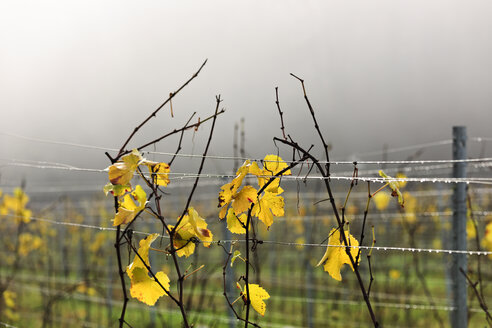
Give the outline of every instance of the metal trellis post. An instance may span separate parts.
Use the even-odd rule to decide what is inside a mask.
[[[451,271],[453,304],[454,309],[451,313],[451,326],[454,328],[462,328],[467,327],[467,290],[466,277],[460,272],[460,268],[467,273],[467,254],[453,254],[452,259]],[[452,201],[453,203],[452,239],[452,249],[457,250],[467,250],[467,245],[466,222],[467,218],[466,195],[466,182],[455,184]],[[453,160],[462,160],[466,159],[466,127],[462,126],[453,126]],[[453,178],[466,178],[466,162],[455,162],[453,165]]]

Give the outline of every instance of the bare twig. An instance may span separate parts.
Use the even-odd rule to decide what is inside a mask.
[[[208,151],[212,138],[216,120],[218,115],[224,111],[224,109],[219,111],[219,106],[222,101],[219,94],[216,98],[216,103],[215,114],[210,117],[213,119],[211,128],[208,139],[202,158],[199,169],[197,173],[195,181],[193,186],[190,192],[185,206],[181,216],[176,225],[173,229],[173,234],[180,223],[188,208],[190,204],[195,191],[197,187],[201,172],[202,172],[204,164]]]
[[[138,147],[136,149],[141,150],[147,147],[157,143],[175,134],[180,133],[184,130],[188,130],[190,129],[199,127],[202,124],[211,119],[214,119],[219,115],[225,112],[225,110],[220,110],[219,112],[203,120],[198,120],[198,122],[191,124],[186,125],[179,129],[175,129],[172,131],[164,135],[145,144]],[[125,150],[127,151],[122,151],[120,157],[127,154],[131,152],[130,150]]]
[[[169,166],[171,166],[171,165],[177,156],[179,152],[182,148],[181,146],[185,130],[182,130],[180,135],[180,139],[179,140],[177,149],[174,154],[172,158],[169,162]],[[196,113],[195,111],[190,117],[188,121],[186,122],[185,126],[187,126],[190,122]]]
[[[368,254],[367,255],[368,264],[370,277],[370,281],[367,290],[367,294],[369,298],[372,285],[374,281],[373,273],[372,268],[371,262],[372,252],[373,248],[372,248],[371,248]],[[372,226],[372,237],[373,235],[372,247],[374,247],[374,246],[376,243],[375,233],[374,226]],[[356,256],[359,257],[360,251],[359,254]]]
[[[477,286],[478,282],[473,283],[469,276],[468,276],[461,266],[459,269],[462,274],[463,274],[474,291],[475,294],[479,302],[480,306],[484,312],[486,316],[487,323],[488,323],[491,328],[492,326],[492,317],[489,311],[486,303],[483,297],[479,291],[478,292]]]
[[[480,243],[480,239],[478,227],[476,219],[473,213],[471,197],[469,191],[469,189],[467,189],[467,203],[470,215],[471,220],[474,226],[475,232],[475,239],[477,250],[478,251],[482,250],[481,249]],[[483,282],[481,268],[481,262],[480,257],[477,257],[477,268],[478,282],[480,294],[482,298],[483,300],[484,298],[483,287]]]
[[[116,240],[114,245],[116,249],[118,265],[118,271],[120,278],[121,287],[123,292],[123,305],[119,320],[119,327],[122,328],[125,323],[125,318],[126,310],[129,299],[127,293],[126,285],[125,280],[122,261],[120,246],[120,239],[121,227],[119,224],[116,231]],[[115,204],[116,210],[118,206],[117,198],[115,197],[116,206]]]
[[[468,275],[467,276],[461,267],[460,271],[464,274],[470,285],[473,289],[481,307],[484,311],[486,316],[487,321],[490,327],[492,327],[492,318],[487,306],[484,295],[483,290],[483,282],[481,266],[481,260],[479,256],[477,259],[477,272],[478,278],[477,282],[473,283]],[[473,213],[472,205],[471,196],[468,188],[467,197],[467,203],[470,215],[471,220],[474,226],[475,232],[475,239],[477,250],[479,251],[481,250],[480,243],[480,239],[478,227],[476,219]]]
[[[308,107],[314,123],[317,132],[323,145],[324,150],[327,163],[326,162],[325,166],[327,177],[330,177],[330,168],[329,151],[329,147],[327,143],[325,141],[318,124],[316,119],[314,110],[311,104],[307,95],[304,83],[304,80],[300,78],[292,73],[290,75],[292,76],[301,82],[302,88],[303,90],[304,98]]]
[[[275,87],[276,99],[276,101],[275,102],[280,116],[281,124],[281,129],[283,136],[284,139],[287,140],[286,133],[285,135],[285,130],[283,118],[283,112],[281,111],[278,94],[278,87]]]
[[[121,147],[118,154],[115,158],[117,160],[122,156],[125,148],[133,137],[151,118],[156,117],[156,114],[175,96],[184,88],[194,79],[196,78],[204,66],[208,62],[205,60],[197,71],[193,74],[191,78],[190,78],[175,91],[170,93],[168,98],[159,106],[141,123],[136,127]]]
[[[364,211],[363,217],[363,221],[362,225],[360,238],[359,243],[361,245],[362,245],[365,235],[364,236],[366,222],[369,210],[370,202],[372,198],[372,196],[370,190],[370,181],[368,181],[368,198],[366,203],[366,207]],[[357,264],[360,257],[361,251],[359,248],[358,253],[356,259]],[[370,257],[370,255],[368,255],[368,260]]]

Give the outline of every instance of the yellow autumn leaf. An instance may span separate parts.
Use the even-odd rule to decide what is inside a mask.
[[[6,215],[10,214],[14,216],[17,223],[23,222],[26,223],[30,222],[32,214],[32,212],[25,208],[29,200],[29,198],[25,192],[20,188],[15,188],[12,195],[6,194],[4,195],[2,203],[0,205],[0,215]]]
[[[125,194],[126,193],[131,191],[131,186],[130,184],[122,185],[114,185],[110,182],[104,186],[103,189],[103,190],[106,196],[109,192],[110,193],[114,196],[121,196]]]
[[[235,215],[233,209],[229,208],[227,215],[227,226],[229,230],[233,233],[238,234],[245,234],[246,232],[245,226],[247,221],[247,215],[243,213],[238,216]]]
[[[254,188],[250,186],[244,187],[239,193],[238,191],[244,179],[248,173],[251,165],[251,162],[248,160],[243,163],[243,165],[237,170],[235,178],[231,182],[226,184],[221,187],[221,191],[219,192],[218,203],[218,208],[222,207],[219,216],[222,220],[226,215],[228,206],[232,203],[232,204],[236,203],[236,208],[240,208],[244,207],[243,201],[249,196],[251,196],[251,192],[250,188]],[[256,199],[256,195],[255,197],[250,199],[253,201]],[[244,211],[249,208],[249,203]],[[242,213],[235,210],[236,214]]]
[[[393,269],[389,271],[389,277],[394,280],[396,280],[400,278],[401,274],[401,272],[399,270]]]
[[[119,205],[118,211],[114,218],[113,226],[117,226],[122,224],[126,224],[132,221],[138,213],[144,209],[146,205],[147,201],[147,196],[145,192],[141,186],[137,185],[134,190],[129,194],[124,195],[123,200]]]
[[[384,210],[388,207],[391,197],[386,192],[380,191],[375,195],[371,198],[373,199],[377,209],[381,211]]]
[[[403,197],[405,200],[405,205],[404,209],[405,213],[405,220],[409,223],[415,223],[417,219],[418,206],[418,202],[417,198],[413,196],[408,192],[403,192]]]
[[[13,309],[8,308],[4,310],[3,315],[8,319],[11,321],[18,321],[20,319],[20,315],[16,312],[15,313],[14,309]]]
[[[29,253],[42,247],[44,243],[43,242],[42,238],[38,237],[40,236],[35,236],[29,233],[23,233],[19,235],[19,250],[18,248],[19,255],[24,256],[28,255]]]
[[[188,221],[192,227],[194,231],[196,236],[202,241],[205,247],[209,247],[210,243],[213,239],[213,235],[211,231],[207,227],[207,223],[198,213],[193,207],[188,207]]]
[[[248,210],[251,204],[257,202],[257,191],[254,187],[247,185],[242,188],[240,192],[235,195],[232,203],[232,207],[236,215]]]
[[[173,241],[174,248],[176,249],[176,254],[180,257],[184,256],[188,257],[194,253],[195,247],[196,238],[192,228],[189,224],[188,226],[183,227],[177,232]],[[172,226],[169,227],[172,229]]]
[[[244,262],[244,260],[241,256],[241,254],[239,250],[235,250],[235,251],[232,257],[231,258],[230,263],[231,261],[230,266],[233,267],[233,265],[236,259],[239,258],[243,260]]]
[[[151,243],[157,239],[158,235],[156,233],[148,236],[144,239],[140,240],[139,244],[138,255],[135,255],[133,262],[128,266],[126,271],[131,281],[131,285],[130,292],[131,296],[148,305],[154,305],[158,298],[167,294],[159,284],[149,274],[147,267],[150,267],[149,254]],[[154,274],[157,278],[157,279],[166,290],[169,291],[169,279],[167,275],[161,271]]]
[[[482,240],[482,244],[488,251],[492,251],[492,221],[491,221],[486,225],[485,230],[485,232]],[[492,258],[492,255],[489,255],[489,258]]]
[[[304,249],[304,245],[306,242],[305,238],[303,237],[298,237],[295,241],[296,245],[297,243],[296,247],[298,250],[302,250]]]
[[[91,296],[95,296],[97,293],[97,291],[92,287],[87,286],[87,284],[83,282],[84,283],[80,283],[76,288],[76,291],[80,293],[85,294]]]
[[[140,240],[139,245],[138,253],[140,256],[135,255],[134,260],[127,268],[127,272],[131,279],[131,272],[134,268],[138,267],[147,269],[144,263],[148,266],[150,266],[149,259],[149,250],[152,243],[154,241],[158,238],[158,234],[156,233],[148,235],[145,239]],[[139,258],[141,257],[144,261],[144,262]]]
[[[131,153],[127,155],[123,156],[119,162],[115,163],[108,168],[108,173],[109,181],[114,185],[127,185],[132,178],[137,168],[144,160],[144,159],[137,149],[133,149]]]
[[[252,210],[252,214],[257,217],[269,228],[273,223],[273,216],[284,216],[284,200],[282,196],[278,195],[284,191],[279,186],[278,193],[266,192],[261,196],[259,200],[254,206]]]
[[[173,240],[173,245],[177,250],[176,254],[180,257],[184,256],[187,257],[194,253],[196,241],[201,241],[205,247],[209,247],[211,242],[213,239],[213,234],[207,227],[207,223],[197,212],[193,207],[190,207],[187,214],[184,216],[176,230],[176,234]],[[173,230],[174,226],[171,225],[168,227]]]
[[[404,208],[404,199],[402,194],[400,190],[399,191],[400,186],[399,182],[395,180],[391,177],[387,175],[381,170],[379,170],[379,175],[384,178],[384,179],[389,186],[392,191],[392,196],[398,198],[398,202],[402,208],[403,206]]]
[[[3,296],[5,305],[9,308],[15,308],[16,303],[15,301],[17,297],[17,294],[14,292],[7,290],[3,292]]]
[[[328,246],[326,251],[320,262],[316,265],[319,266],[324,263],[324,271],[328,272],[332,278],[336,280],[341,281],[342,279],[340,271],[342,266],[347,263],[354,271],[354,269],[349,258],[346,252],[343,241],[342,242],[339,229],[333,228],[330,232],[328,242]],[[350,247],[350,253],[355,261],[357,256],[359,248],[357,246],[359,246],[359,242],[351,235],[346,231],[344,233],[347,240],[350,246],[355,246],[357,247]]]
[[[160,186],[167,186],[170,182],[168,173],[170,172],[170,166],[166,163],[162,162],[160,163],[148,161],[146,161],[145,164],[148,168],[152,178],[152,183],[153,183]]]
[[[398,172],[394,177],[402,181],[398,181],[399,188],[404,188],[406,186],[407,182],[407,180],[401,180],[403,179],[407,179],[407,176],[404,174],[400,172]]]
[[[104,245],[108,240],[109,235],[105,232],[98,232],[93,238],[93,240],[89,246],[90,247],[88,247],[91,252],[95,253],[102,249]]]
[[[166,291],[160,286],[154,278],[149,275],[147,270],[142,268],[134,268],[132,274],[130,293],[132,297],[137,299],[142,302],[152,307],[160,297],[166,295],[169,290],[170,284],[169,278],[164,272],[160,271],[155,274],[156,278],[165,289]]]
[[[263,300],[270,298],[270,296],[266,290],[261,287],[257,284],[248,284],[249,286],[249,292],[251,301],[250,301],[252,306],[254,310],[263,316],[264,316],[266,309],[266,305],[264,301]],[[247,300],[247,294],[246,290],[242,293]]]
[[[288,167],[288,166],[279,156],[275,155],[266,155],[263,161],[263,169],[260,169],[257,163],[255,162],[251,164],[249,172],[250,173],[257,176],[259,186],[261,188],[267,183],[269,179]],[[279,187],[280,179],[276,178],[266,187],[265,191],[273,192],[276,193]],[[291,175],[290,169],[281,174],[283,175]]]
[[[264,170],[268,172],[272,175],[276,175],[277,174],[288,167],[288,166],[279,156],[275,155],[266,155],[263,161],[264,161]],[[288,170],[281,175],[291,175],[291,172],[292,171]]]

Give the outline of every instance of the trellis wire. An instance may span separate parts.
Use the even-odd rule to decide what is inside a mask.
[[[348,176],[339,176],[331,175],[330,177],[316,176],[282,176],[282,179],[291,180],[331,180],[350,181],[354,180],[378,183],[385,183],[389,181],[431,183],[456,183],[479,184],[492,185],[492,178],[482,178],[478,177],[474,178],[454,178],[448,177],[444,178],[440,177],[419,177],[393,178],[389,179],[380,177],[364,177],[360,176],[356,177]],[[197,177],[204,178],[233,178],[237,175],[231,174],[223,174],[201,173],[202,174],[190,173],[170,172],[161,174],[172,176],[168,179],[173,180],[196,179]],[[23,166],[44,169],[55,169],[73,171],[80,171],[104,173],[108,170],[83,168],[69,166],[60,166],[34,165],[25,163],[18,163],[13,166]],[[257,176],[259,177],[270,178],[272,177],[267,175],[265,176]],[[150,177],[147,173],[143,175]]]
[[[392,219],[402,219],[410,217],[426,217],[430,218],[439,216],[440,217],[449,217],[453,215],[452,211],[442,211],[440,212],[427,212],[405,213],[378,213],[377,217],[374,215],[370,215],[366,218],[369,220],[379,220],[388,221]],[[305,221],[316,220],[323,220],[329,217],[325,215],[319,215],[315,216],[311,215],[307,216],[295,216],[287,218],[285,217],[280,217],[276,218],[276,221],[292,221],[301,220]],[[472,211],[472,215],[484,218],[490,215],[492,215],[492,211]],[[356,220],[360,220],[364,218],[364,214],[360,214],[354,215],[346,214],[346,220],[349,221]]]
[[[71,170],[80,171],[103,172],[107,172],[107,169],[82,168],[67,164],[55,162],[29,160],[7,159],[0,159],[0,161],[8,161],[8,163],[1,166],[8,167],[6,166],[17,167],[29,167],[43,169],[50,169]],[[385,173],[400,173],[416,171],[422,171],[427,172],[433,170],[443,170],[452,168],[452,163],[446,163],[446,164],[418,166],[409,166],[393,168],[386,168]],[[487,161],[483,161],[470,163],[470,167],[475,169],[492,167],[492,161]],[[373,169],[369,170],[365,169],[359,169],[359,172],[363,172],[365,174],[378,174],[379,169]],[[353,173],[353,171],[336,172],[340,175],[349,175]],[[181,173],[184,174],[194,174],[192,173]]]
[[[283,246],[306,247],[328,247],[351,248],[381,251],[391,251],[412,252],[433,253],[462,254],[482,256],[492,255],[492,251],[468,251],[444,249],[437,249],[415,248],[406,247],[384,246],[355,246],[333,245],[318,244],[308,243],[286,242],[267,240],[258,240],[257,244],[271,244]],[[47,222],[60,225],[74,226],[83,228],[96,229],[102,231],[112,231],[117,230],[114,228],[89,225],[70,222],[58,221],[41,218],[31,217],[30,220]],[[230,239],[228,240],[221,240],[211,241],[210,243],[220,244],[221,243],[241,243],[246,241],[242,239]],[[147,236],[151,234],[146,232],[138,231],[133,231],[133,233]],[[160,237],[168,239],[169,237],[164,235],[158,234],[158,237]],[[16,218],[16,215],[9,214],[8,217]],[[200,240],[195,242],[200,243]]]
[[[352,165],[356,162],[359,164],[414,164],[437,163],[475,162],[478,161],[492,161],[492,158],[485,158],[481,159],[451,160],[424,160],[388,161],[319,161],[320,164],[324,164],[329,163],[335,165]],[[49,140],[24,136],[6,132],[0,132],[0,134],[36,142],[70,146],[89,149],[108,151],[113,151],[117,152],[119,149],[75,143]],[[445,140],[408,146],[385,150],[384,152],[387,153],[397,152],[407,150],[425,148],[440,145],[452,144],[452,139]],[[173,156],[189,158],[203,158],[203,155],[164,152],[150,151],[145,151],[145,153],[160,155]],[[208,155],[204,157],[209,159],[230,160],[237,160],[264,161],[261,159],[256,159],[244,157]],[[491,139],[491,138],[476,137],[478,138],[470,138],[470,140],[480,142]],[[360,156],[366,156],[372,153],[361,153]],[[381,154],[382,152],[378,151],[373,154]],[[291,163],[291,161],[284,161],[287,163]]]

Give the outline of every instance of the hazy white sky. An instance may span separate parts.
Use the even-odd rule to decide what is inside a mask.
[[[258,157],[275,150],[271,138],[280,134],[279,121],[274,102],[274,87],[278,85],[288,133],[307,143],[316,141],[298,82],[288,75],[291,71],[305,79],[309,94],[327,138],[333,143],[333,158],[344,158],[354,153],[381,149],[383,142],[395,147],[450,138],[452,124],[467,125],[470,136],[491,136],[492,73],[492,1],[286,1],[163,1],[0,1],[0,86],[1,130],[39,138],[118,147],[135,126],[196,70],[204,59],[210,59],[201,75],[174,101],[175,118],[171,119],[167,108],[139,137],[141,141],[156,137],[183,123],[194,110],[202,118],[213,112],[216,93],[222,95],[227,112],[219,120],[212,150],[216,154],[232,154],[233,125],[243,116],[246,120],[247,152]],[[54,160],[71,163],[80,160],[74,150],[36,145],[0,135],[3,156],[39,160]],[[101,152],[82,152],[86,166],[99,167],[108,163]],[[189,135],[187,152],[201,152],[200,139],[206,137],[208,128],[200,131],[194,139]],[[175,143],[159,146],[161,150],[174,150]]]

